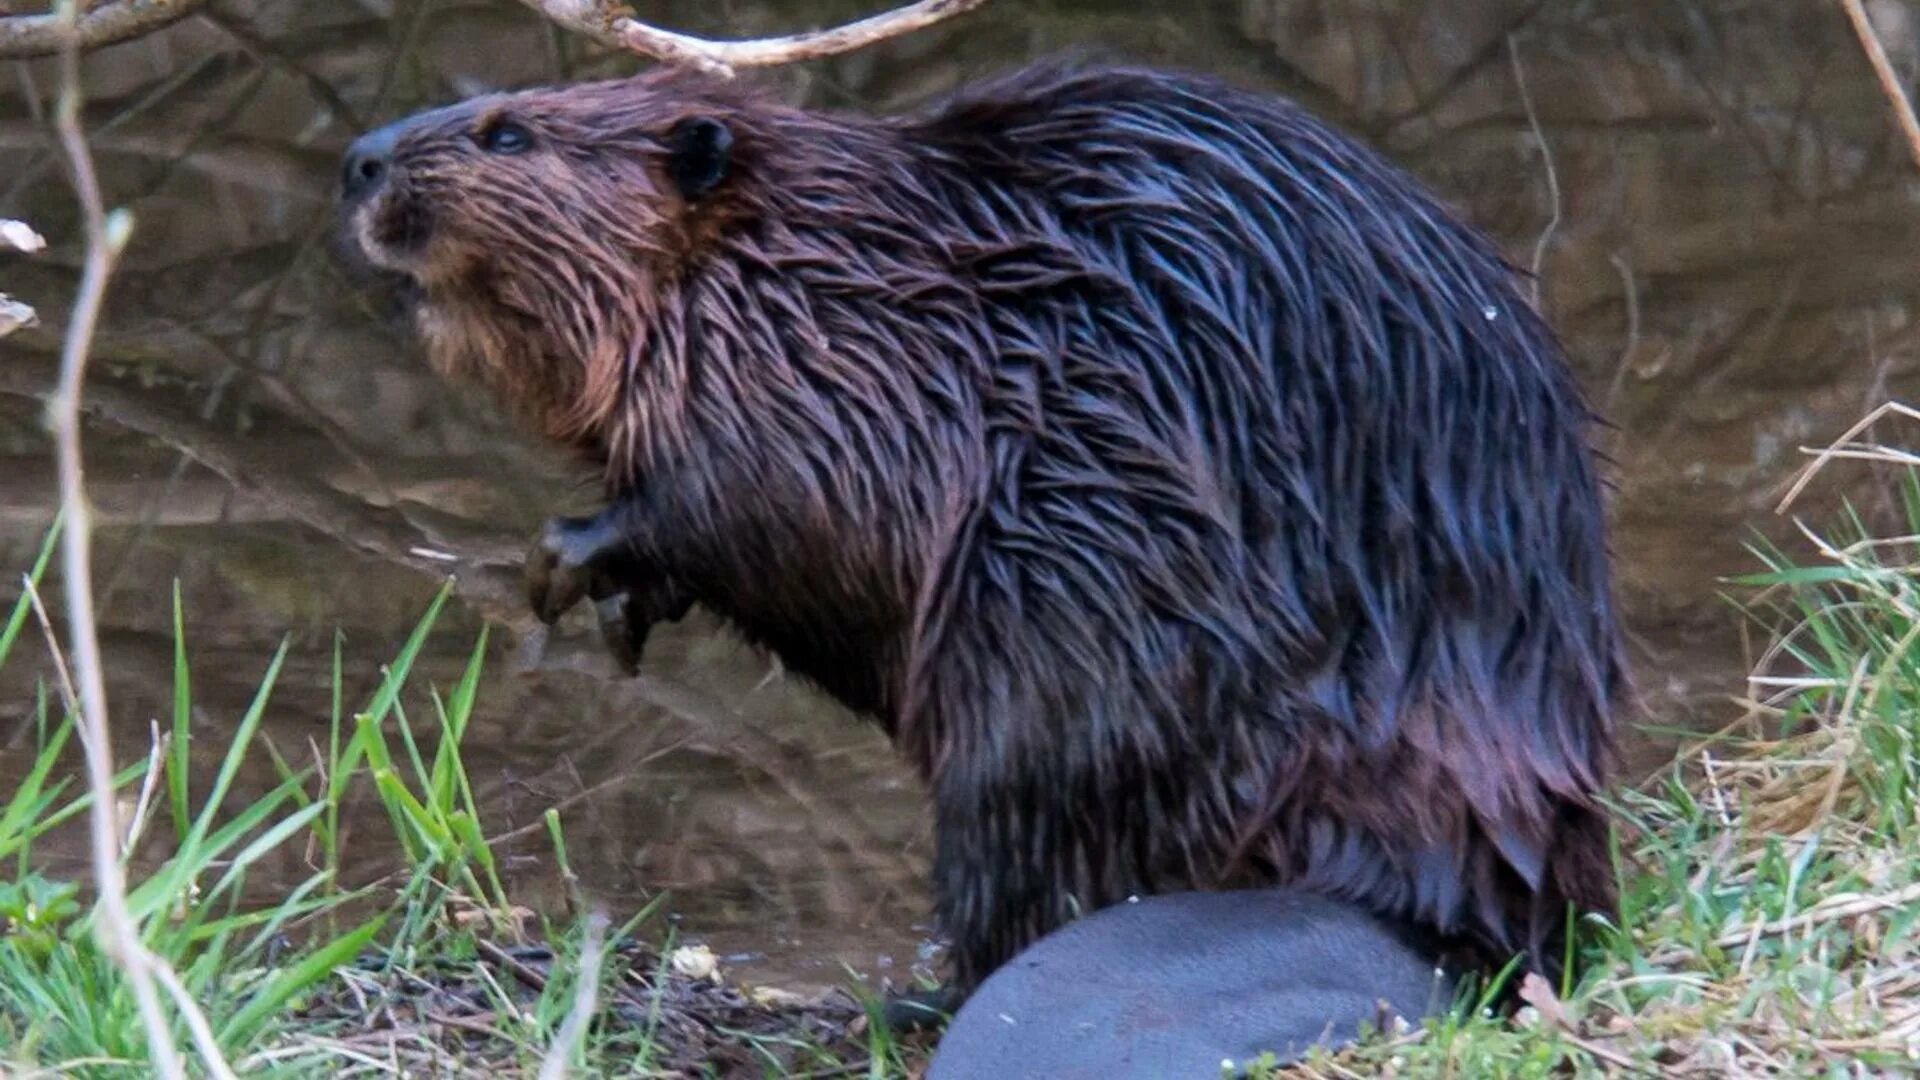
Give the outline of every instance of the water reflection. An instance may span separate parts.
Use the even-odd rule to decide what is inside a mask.
[[[98,552],[115,720],[127,755],[144,748],[148,721],[170,709],[169,583],[185,594],[198,698],[196,760],[209,769],[274,646],[289,633],[295,646],[265,731],[287,757],[304,760],[324,733],[332,635],[342,633],[352,693],[363,693],[449,572],[459,595],[422,665],[436,684],[452,682],[483,620],[501,629],[468,744],[485,820],[507,840],[509,888],[530,905],[558,900],[537,819],[558,803],[586,884],[626,902],[669,888],[687,928],[783,977],[834,979],[842,960],[865,972],[913,962],[928,902],[920,876],[930,840],[920,792],[878,738],[699,619],[656,635],[645,679],[611,680],[579,624],[534,656],[516,582],[522,544],[561,492],[589,496],[584,480],[502,425],[486,402],[434,380],[403,333],[339,282],[321,245],[340,148],[365,125],[479,90],[631,69],[540,24],[514,3],[240,3],[88,59],[89,115],[110,201],[133,208],[139,228],[113,292],[90,397],[89,467],[104,526]],[[1617,423],[1619,572],[1642,683],[1662,723],[1717,722],[1744,662],[1737,623],[1717,600],[1717,576],[1745,569],[1748,529],[1788,535],[1770,509],[1808,442],[1825,440],[1877,400],[1913,387],[1915,186],[1876,88],[1839,12],[1817,0],[1775,3],[1215,0],[1172,11],[1118,0],[1020,0],[906,41],[771,76],[799,100],[847,108],[901,107],[1016,59],[1076,46],[1218,72],[1285,91],[1387,149],[1541,270],[1543,295],[1591,391]],[[73,214],[44,124],[48,68],[18,64],[0,89],[0,215],[30,219],[55,242],[47,257],[0,261],[6,291],[60,314],[78,273]],[[0,562],[24,567],[50,518],[53,472],[36,399],[51,383],[58,337],[49,326],[0,344]],[[679,2],[642,5],[645,16],[696,32],[752,34],[858,15],[868,3]],[[0,784],[17,768],[38,656],[30,652],[0,676]],[[349,821],[347,871],[365,878],[389,868],[381,820]],[[1915,38],[1896,4],[1879,4],[1898,63],[1914,69]],[[274,779],[264,766],[241,781],[258,792]],[[77,861],[79,847],[54,843],[48,859]],[[307,872],[290,851],[284,877]]]

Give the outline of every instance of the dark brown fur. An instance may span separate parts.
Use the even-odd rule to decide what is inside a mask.
[[[1587,413],[1553,338],[1494,249],[1395,168],[1281,100],[1150,70],[1040,68],[991,84],[925,115],[880,120],[791,109],[721,81],[668,75],[483,98],[410,119],[376,137],[386,171],[348,204],[344,224],[361,256],[404,281],[437,366],[487,383],[542,431],[599,463],[637,565],[628,585],[697,599],[886,730],[931,785],[937,816],[936,890],[964,988],[1070,914],[1136,893],[1285,883],[1325,892],[1554,971],[1568,912],[1609,911],[1613,897],[1601,789],[1623,677]]]

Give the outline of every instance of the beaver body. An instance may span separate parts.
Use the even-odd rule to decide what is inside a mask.
[[[1551,973],[1571,914],[1611,908],[1612,880],[1600,791],[1624,677],[1587,411],[1554,338],[1495,249],[1395,167],[1283,100],[1198,78],[1127,68],[1043,66],[985,84],[923,114],[879,119],[789,108],[733,84],[677,73],[484,97],[406,120],[358,143],[349,159],[343,230],[356,256],[403,287],[438,366],[488,383],[533,424],[606,470],[609,508],[591,522],[560,523],[536,563],[536,602],[550,618],[587,593],[643,629],[698,601],[853,709],[876,718],[929,784],[936,809],[935,893],[962,991],[1069,916],[1137,894],[1284,885],[1343,899],[1464,943],[1494,963],[1520,952]]]

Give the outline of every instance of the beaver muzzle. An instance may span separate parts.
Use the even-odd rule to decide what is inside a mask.
[[[408,127],[403,121],[368,132],[353,142],[345,153],[341,179],[341,248],[366,266],[412,277],[417,274],[419,259],[432,232],[432,215],[424,200],[417,197],[396,152]]]

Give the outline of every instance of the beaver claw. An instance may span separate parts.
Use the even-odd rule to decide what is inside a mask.
[[[626,539],[603,514],[588,518],[549,518],[526,559],[525,572],[529,603],[538,618],[551,625],[589,594],[598,599],[615,591],[606,572],[630,551]]]
[[[593,601],[602,640],[616,662],[629,675],[635,674],[650,630],[656,623],[683,618],[692,605],[692,598],[664,576],[649,571],[609,511],[587,518],[554,517],[547,521],[526,559],[525,572],[529,603],[538,618],[551,625],[585,598]]]

